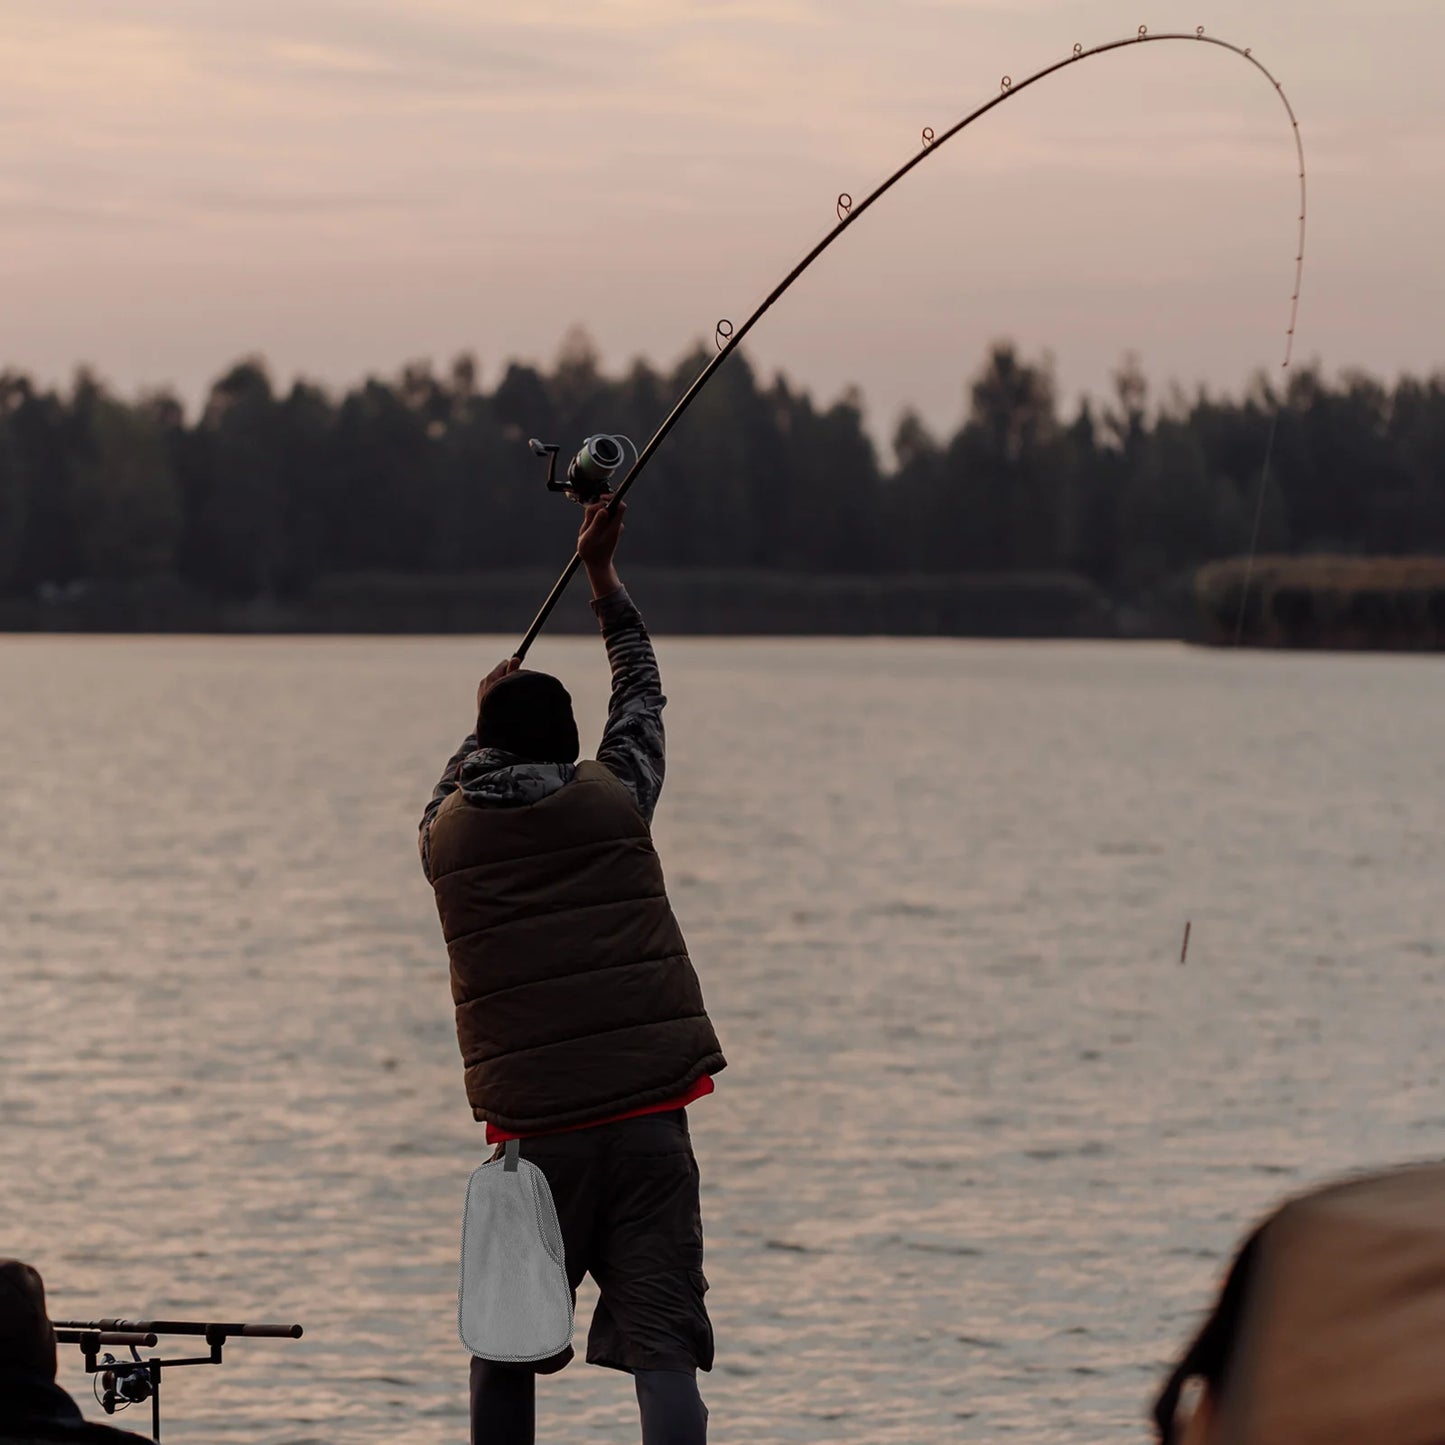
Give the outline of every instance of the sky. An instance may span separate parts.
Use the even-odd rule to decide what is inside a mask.
[[[0,363],[58,383],[85,362],[124,394],[168,386],[194,404],[232,360],[259,353],[283,385],[299,374],[333,387],[470,351],[490,386],[511,359],[551,364],[573,325],[588,330],[606,368],[674,363],[726,316],[738,322],[834,222],[839,191],[858,197],[984,98],[1071,50],[1149,29],[1205,31],[1250,47],[1281,82],[1301,122],[1309,178],[1308,235],[1295,361],[1389,377],[1445,367],[1445,88],[1437,83],[1445,20],[1440,0],[1284,0],[1149,4],[1103,0],[97,0],[5,0],[0,35]],[[1053,358],[1064,403],[1106,394],[1123,355],[1133,350],[1155,385],[1238,393],[1257,372],[1278,373],[1294,276],[1299,181],[1287,113],[1256,68],[1216,47],[1171,42],[1102,55],[1027,90],[942,147],[843,236],[749,337],[748,354],[766,376],[779,369],[827,403],[855,384],[882,443],[907,405],[942,433],[963,418],[969,381],[995,338]]]

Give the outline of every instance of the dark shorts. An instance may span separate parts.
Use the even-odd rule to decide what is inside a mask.
[[[586,1362],[621,1370],[711,1370],[714,1356],[713,1334],[703,1297],[709,1286],[703,1271],[703,1238],[699,1199],[699,1173],[683,1108],[568,1132],[520,1140],[518,1153],[541,1169],[551,1188],[562,1232],[567,1272],[574,1298],[583,1275],[590,1272],[600,1292],[588,1335]],[[566,1365],[576,1353],[571,1349],[531,1367],[536,1373],[553,1373]]]

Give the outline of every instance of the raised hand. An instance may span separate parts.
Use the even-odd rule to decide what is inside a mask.
[[[614,556],[624,528],[623,519],[628,504],[618,501],[610,507],[606,500],[587,506],[578,537],[577,550],[588,576],[595,597],[601,597],[619,588],[621,584],[613,562]]]
[[[479,684],[477,692],[477,706],[480,711],[482,698],[490,687],[502,678],[517,670],[521,665],[521,660],[514,656],[503,661],[495,666],[482,680]]]

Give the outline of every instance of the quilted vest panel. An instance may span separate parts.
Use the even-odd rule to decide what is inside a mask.
[[[433,884],[449,958],[458,1037],[473,1116],[520,1133],[570,1127],[664,1100],[726,1066],[665,888],[663,873],[645,820],[623,784],[602,763],[583,762],[573,781],[538,803],[514,808],[479,806],[454,792],[433,819],[429,845]]]

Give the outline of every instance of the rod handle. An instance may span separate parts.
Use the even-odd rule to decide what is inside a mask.
[[[56,1328],[205,1336],[238,1337],[299,1338],[304,1334],[301,1324],[284,1324],[190,1321],[134,1321],[119,1319],[103,1319],[95,1322],[56,1322]]]
[[[55,1340],[59,1343],[101,1346],[106,1345],[154,1347],[158,1344],[158,1336],[153,1332],[80,1329],[56,1325],[54,1329]]]

